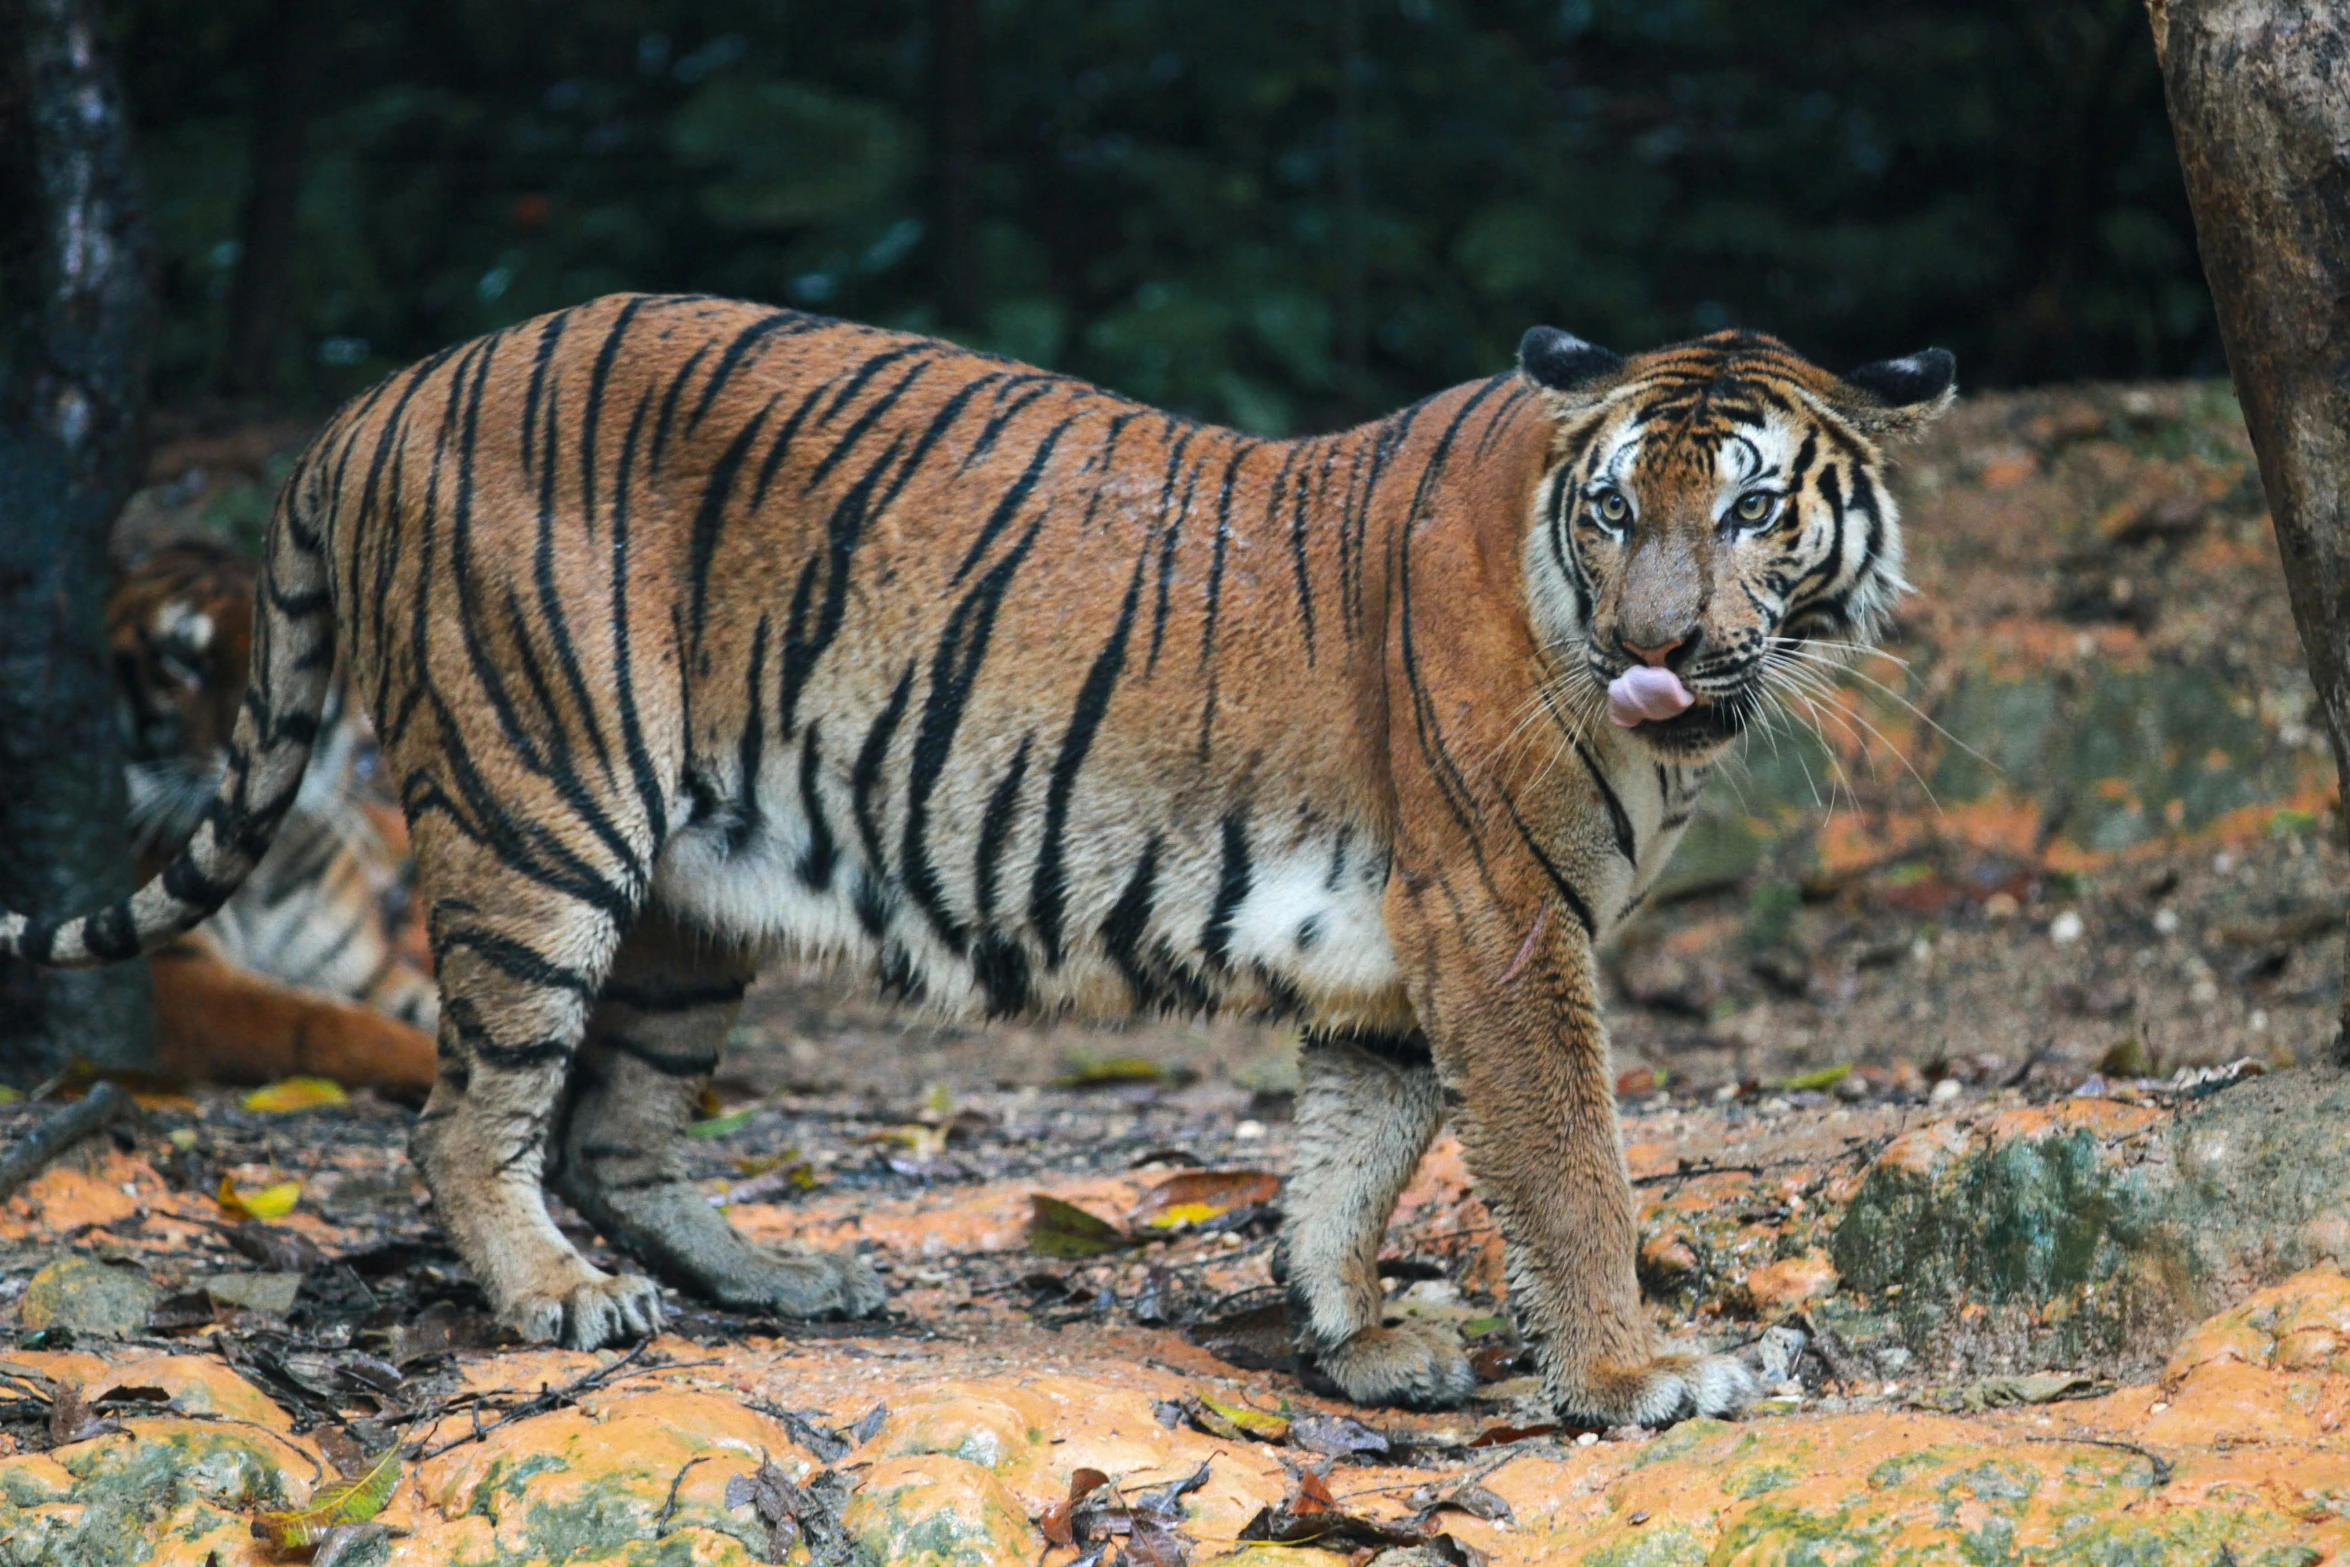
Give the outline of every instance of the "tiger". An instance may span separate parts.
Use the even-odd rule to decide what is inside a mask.
[[[301,794],[256,871],[211,919],[154,954],[158,1065],[171,1078],[257,1082],[299,1073],[422,1095],[432,1086],[438,996],[428,975],[403,949],[396,908],[404,892],[403,857],[372,818],[366,773],[373,742],[338,686],[331,690]],[[155,872],[195,829],[223,774],[248,675],[256,573],[251,563],[211,540],[183,539],[152,548],[120,569],[105,602],[105,623],[130,803],[129,832],[142,873]]]
[[[1447,1118],[1504,1240],[1508,1305],[1561,1417],[1612,1426],[1736,1412],[1756,1383],[1736,1353],[1674,1349],[1645,1314],[1593,949],[1654,883],[1715,761],[1768,701],[1775,669],[1872,636],[1905,584],[1886,451],[1950,403],[1956,366],[1937,349],[1832,375],[1768,336],[1731,331],[1625,358],[1550,327],[1527,332],[1513,367],[1332,435],[1274,440],[1189,421],[1074,379],[926,337],[706,296],[617,295],[449,347],[347,405],[296,464],[270,521],[250,687],[220,787],[187,848],[130,898],[69,921],[0,917],[0,947],[54,965],[126,958],[224,903],[295,803],[338,655],[348,662],[409,823],[441,995],[438,1076],[410,1140],[440,1221],[502,1320],[527,1339],[590,1349],[652,1334],[665,1318],[652,1278],[592,1267],[549,1218],[549,1191],[650,1273],[723,1307],[796,1318],[878,1312],[884,1284],[856,1254],[752,1247],[690,1181],[680,1139],[760,962],[784,948],[862,966],[881,991],[954,1015],[1104,1018],[1217,1011],[1296,1021],[1305,1040],[1280,1250],[1305,1358],[1357,1402],[1436,1407],[1466,1398],[1475,1380],[1456,1335],[1383,1317],[1375,1257],[1398,1195]]]

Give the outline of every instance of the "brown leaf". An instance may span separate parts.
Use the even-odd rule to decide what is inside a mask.
[[[1330,1457],[1346,1457],[1361,1453],[1384,1454],[1390,1451],[1391,1443],[1384,1434],[1349,1417],[1308,1413],[1292,1420],[1291,1441],[1298,1447]]]
[[[1027,1230],[1028,1247],[1039,1254],[1063,1260],[1081,1260],[1119,1250],[1133,1244],[1130,1238],[1107,1220],[1073,1204],[1043,1193],[1031,1194],[1031,1215]]]
[[[1181,1172],[1155,1185],[1126,1215],[1128,1226],[1139,1231],[1177,1231],[1204,1226],[1237,1210],[1270,1203],[1280,1195],[1279,1178],[1261,1170],[1214,1171],[1200,1170]]]
[[[1066,1498],[1047,1507],[1038,1520],[1038,1527],[1050,1543],[1062,1547],[1071,1547],[1076,1543],[1072,1523],[1072,1514],[1077,1505],[1093,1492],[1108,1483],[1108,1476],[1101,1471],[1090,1468],[1078,1468],[1072,1472]]]

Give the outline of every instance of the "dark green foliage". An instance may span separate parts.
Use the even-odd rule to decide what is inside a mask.
[[[1937,342],[1956,350],[1966,384],[2215,372],[2220,366],[2139,0],[1250,0],[991,0],[983,8],[973,265],[979,340],[1196,413],[1268,431],[1326,426],[1508,364],[1520,333],[1540,320],[1625,352],[1732,322],[1775,331],[1832,364],[1853,364]],[[326,398],[456,336],[613,288],[707,289],[919,328],[937,324],[929,5],[419,0],[339,10],[313,130],[285,391]],[[120,26],[165,248],[167,388],[181,396],[217,376],[264,0],[128,0]],[[1361,38],[1352,128],[1341,115],[1344,19],[1351,5]],[[1359,209],[1346,196],[1349,136],[1363,171]]]

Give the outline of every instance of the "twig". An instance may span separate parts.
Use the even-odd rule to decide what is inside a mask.
[[[681,1486],[686,1475],[693,1467],[708,1460],[709,1454],[693,1456],[685,1461],[672,1480],[665,1503],[657,1516],[654,1528],[654,1536],[657,1540],[667,1533],[669,1523],[675,1511]]]
[[[416,1462],[425,1462],[459,1446],[483,1439],[505,1425],[575,1403],[580,1395],[595,1390],[624,1373],[630,1375],[661,1371],[672,1371],[719,1364],[715,1361],[674,1363],[663,1361],[627,1370],[650,1348],[651,1339],[641,1341],[624,1356],[609,1365],[592,1370],[559,1388],[542,1388],[539,1393],[499,1415],[485,1425],[480,1422],[478,1403],[473,1408],[474,1430],[418,1453]],[[447,1406],[432,1415],[436,1420]]]
[[[0,1201],[4,1201],[74,1144],[135,1109],[133,1097],[111,1081],[99,1081],[84,1097],[44,1119],[0,1160]]]
[[[2117,1450],[2145,1459],[2152,1470],[2150,1490],[2160,1490],[2168,1484],[2174,1472],[2173,1463],[2138,1445],[2124,1441],[2078,1434],[2062,1436],[2025,1435],[2022,1439],[2030,1442],[2058,1445],[2088,1445]]]

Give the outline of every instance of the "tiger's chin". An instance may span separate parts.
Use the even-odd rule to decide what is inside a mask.
[[[1630,737],[1664,760],[1685,765],[1708,761],[1724,750],[1746,730],[1751,711],[1751,700],[1742,692],[1719,698],[1700,696],[1693,704],[1673,717],[1643,721],[1627,730]]]

